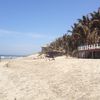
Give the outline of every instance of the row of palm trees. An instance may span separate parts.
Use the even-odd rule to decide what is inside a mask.
[[[95,43],[100,42],[100,7],[98,10],[91,13],[86,16],[84,16],[80,19],[78,19],[78,22],[73,25],[71,30],[69,30],[67,34],[65,34],[61,37],[57,38],[56,40],[52,42],[46,47],[47,49],[47,50],[51,51],[55,50],[63,52],[64,54],[68,54],[73,55],[73,52],[77,51],[77,47],[81,45],[90,44],[91,44]]]

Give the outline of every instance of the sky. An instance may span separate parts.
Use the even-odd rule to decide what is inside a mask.
[[[40,51],[41,50],[41,46],[43,46],[47,44],[66,33],[67,33],[67,30],[70,30],[73,23],[77,22],[77,19],[82,18],[83,15],[86,15],[90,13],[90,12],[97,11],[97,10],[100,6],[100,1],[98,0],[0,0],[0,55],[4,55],[2,54],[9,55],[27,55],[35,53]]]

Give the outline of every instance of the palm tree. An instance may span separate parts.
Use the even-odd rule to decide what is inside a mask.
[[[84,16],[80,19],[78,19],[78,22],[73,24],[72,29],[67,32],[70,32],[70,35],[66,34],[65,34],[61,37],[57,38],[55,41],[51,42],[49,46],[47,46],[47,50],[52,50],[65,51],[65,53],[69,53],[69,54],[73,52],[75,50],[77,50],[77,48],[79,45],[90,44],[100,42],[100,9],[99,7],[98,11],[92,13],[91,12],[89,17],[89,15],[85,16]]]

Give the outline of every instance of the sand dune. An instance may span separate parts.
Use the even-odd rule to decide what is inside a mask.
[[[13,60],[9,62],[0,62],[0,100],[100,100],[100,60],[94,59],[88,60],[90,59],[78,59],[62,57],[58,57],[54,60],[50,61],[45,58],[43,59],[33,59],[34,56],[29,56],[29,57]],[[36,58],[37,54],[35,57]]]

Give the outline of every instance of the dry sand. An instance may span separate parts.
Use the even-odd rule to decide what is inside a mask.
[[[34,55],[36,56],[31,56],[10,61],[11,62],[0,62],[0,100],[100,100],[100,60],[98,59],[90,59],[92,60],[86,59],[78,59],[62,57],[58,57],[54,60],[50,61],[45,58],[43,59],[36,59],[38,58],[37,56],[39,55]],[[35,58],[35,59],[32,58],[36,57]]]

